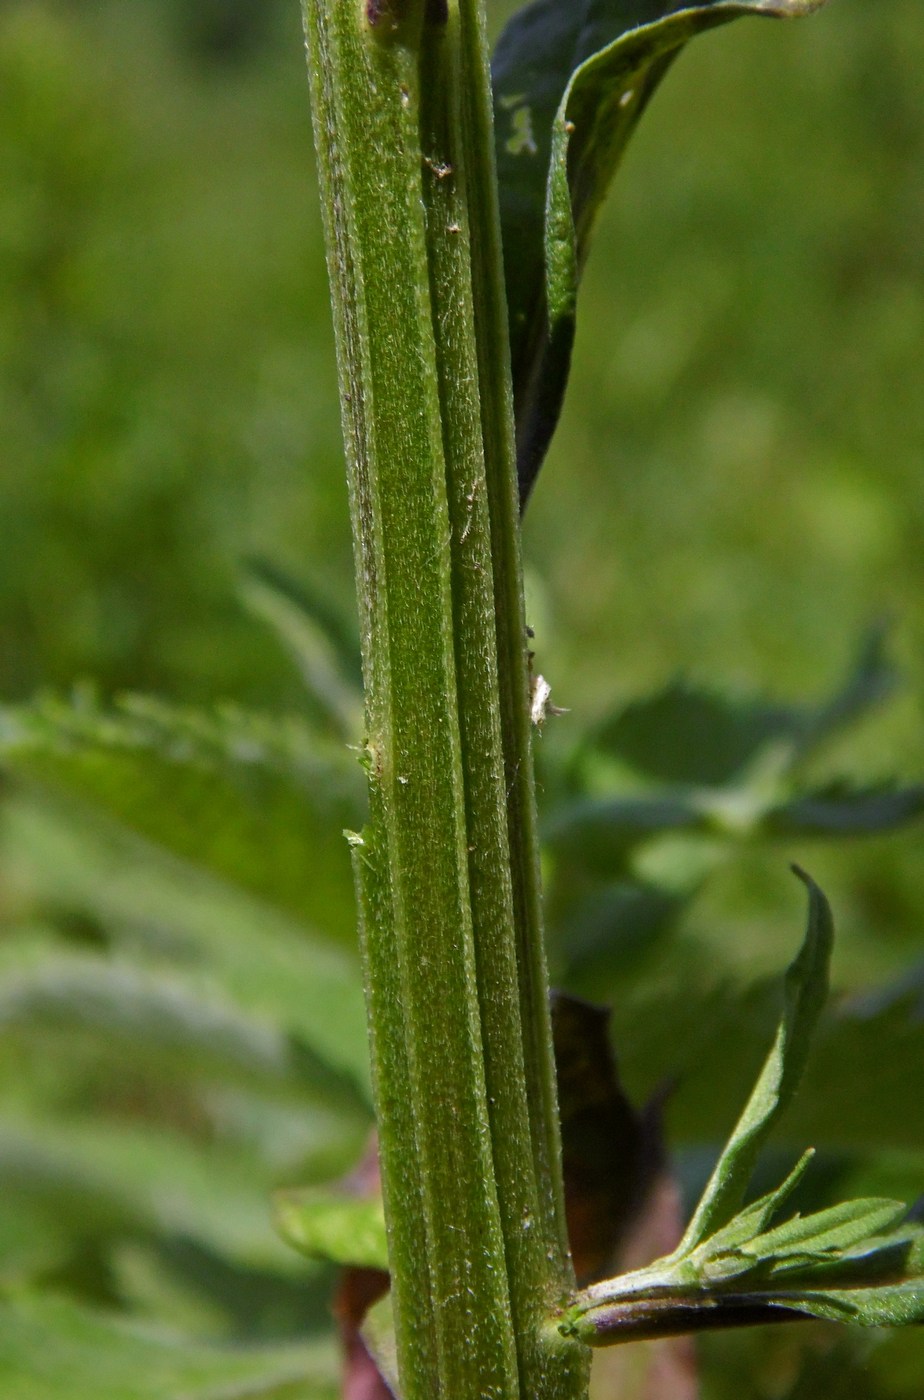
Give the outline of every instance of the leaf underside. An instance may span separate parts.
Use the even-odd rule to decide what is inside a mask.
[[[690,6],[663,0],[535,0],[513,18],[501,35],[492,63],[496,140],[516,419],[520,499],[525,504],[557,424],[567,379],[574,336],[577,290],[595,219],[631,134],[671,63],[694,36],[744,15],[791,18],[817,9],[825,0],[710,0]]]
[[[364,809],[360,768],[342,746],[318,735],[299,718],[257,715],[231,706],[207,712],[173,706],[147,697],[131,696],[104,708],[92,702],[45,699],[27,708],[0,710],[0,767],[30,784],[105,814],[117,824],[231,885],[352,946],[354,935],[348,859],[341,834],[343,827],[361,824]]]

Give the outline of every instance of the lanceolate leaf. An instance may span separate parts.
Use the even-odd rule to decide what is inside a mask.
[[[286,1034],[266,1020],[248,1016],[226,1001],[200,995],[175,976],[156,975],[94,958],[63,957],[6,978],[0,987],[0,1027],[7,1042],[13,1039],[46,1045],[53,1035],[61,1035],[73,1056],[83,1048],[109,1059],[152,1068],[158,1073],[256,1088],[282,1099],[319,1100],[364,1119],[368,1112],[365,1098],[352,1076],[328,1062],[300,1038]]]
[[[682,1331],[781,1320],[778,1310],[866,1325],[900,1324],[924,1318],[924,1233],[919,1225],[902,1223],[907,1208],[895,1200],[855,1199],[805,1217],[797,1215],[774,1229],[754,1232],[755,1221],[765,1220],[793,1189],[804,1170],[805,1157],[778,1191],[754,1204],[692,1250],[683,1247],[649,1266],[587,1288],[563,1320],[561,1331],[574,1333],[593,1346]]]
[[[786,1179],[773,1191],[760,1198],[738,1214],[732,1221],[714,1234],[709,1241],[709,1247],[713,1252],[732,1251],[743,1248],[746,1243],[754,1238],[763,1230],[801,1182],[814,1156],[814,1149],[809,1149],[804,1153]]]
[[[920,1229],[916,1227],[897,1228],[908,1212],[902,1202],[872,1199],[848,1201],[806,1217],[797,1215],[773,1229],[755,1235],[730,1248],[727,1243],[728,1235],[745,1231],[752,1212],[743,1212],[727,1227],[706,1241],[689,1258],[694,1269],[711,1288],[741,1291],[762,1288],[769,1279],[780,1288],[862,1285],[892,1281],[908,1273]]]
[[[786,974],[784,1011],[774,1043],[749,1100],[714,1171],[679,1250],[685,1254],[729,1221],[739,1208],[760,1151],[770,1131],[792,1097],[804,1070],[811,1039],[827,995],[829,963],[833,941],[833,923],[830,908],[821,890],[803,872],[797,871],[809,891],[809,921],[802,949]]]
[[[322,740],[300,721],[253,715],[231,708],[213,713],[182,709],[135,696],[111,709],[49,701],[29,709],[0,712],[0,767],[92,807],[209,874],[216,875],[328,933],[336,933],[352,944],[355,932],[348,858],[341,831],[363,819],[362,781],[359,767],[343,747]]]
[[[907,1213],[907,1208],[903,1203],[889,1200],[860,1200],[847,1202],[805,1217],[797,1216],[771,1230],[759,1234],[740,1246],[741,1253],[758,1258],[773,1256],[781,1257],[808,1254],[820,1256],[835,1250],[842,1251],[897,1226]]]
[[[338,1393],[336,1360],[328,1346],[223,1347],[199,1343],[159,1328],[146,1327],[76,1306],[62,1299],[25,1296],[0,1303],[0,1393],[12,1400],[46,1400],[55,1395],[74,1400],[224,1400],[334,1400]]]
[[[706,0],[687,6],[672,0],[536,0],[513,18],[499,41],[493,64],[496,134],[516,410],[521,501],[525,502],[557,422],[567,377],[573,339],[577,288],[595,218],[624,149],[645,107],[678,52],[697,34],[744,15],[792,17],[817,9],[825,0]]]
[[[226,1127],[213,1144],[192,1143],[160,1122],[129,1126],[99,1115],[81,1120],[68,1119],[63,1127],[52,1119],[18,1120],[0,1130],[0,1238],[7,1241],[9,1219],[24,1220],[33,1231],[41,1225],[52,1230],[60,1248],[73,1248],[74,1242],[91,1240],[100,1247],[115,1238],[183,1239],[247,1268],[288,1269],[290,1256],[271,1227],[265,1201],[278,1168],[241,1147]],[[1,1276],[7,1279],[8,1260],[4,1257]]]

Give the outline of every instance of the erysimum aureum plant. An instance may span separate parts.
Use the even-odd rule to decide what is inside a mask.
[[[28,1400],[216,1400],[220,1397],[503,1400],[675,1400],[695,1394],[686,1334],[783,1321],[898,1325],[924,1316],[922,1231],[897,1198],[919,1190],[924,1036],[914,980],[826,1010],[832,915],[819,886],[799,868],[809,913],[804,941],[780,988],[743,986],[730,961],[696,976],[678,919],[715,871],[742,849],[886,833],[924,814],[924,787],[817,779],[818,752],[889,696],[896,681],[882,629],[872,629],[840,683],[813,704],[733,696],[681,680],[624,705],[543,758],[544,891],[540,889],[532,740],[551,710],[543,677],[533,674],[521,585],[519,520],[553,433],[568,375],[579,286],[600,205],[634,127],[672,62],[698,34],[744,16],[786,20],[820,7],[805,0],[536,0],[509,22],[488,69],[482,13],[473,0],[305,0],[309,68],[336,327],[357,568],[361,646],[326,601],[261,561],[247,569],[245,603],[278,634],[304,679],[304,710],[285,717],[127,697],[102,704],[92,692],[0,709],[0,762],[12,793],[4,811],[3,852],[30,869],[37,894],[0,904],[0,1072],[10,1103],[0,1138],[0,1393]],[[662,1144],[659,1096],[638,1112],[621,1088],[602,1007],[548,990],[545,940],[570,991],[596,997],[656,963],[661,1001],[618,1006],[620,1064],[627,1080],[650,1089],[683,1074],[675,1171]],[[817,1372],[870,1333],[841,1331],[835,1348],[813,1345],[787,1399],[826,1392]],[[345,829],[358,893],[372,1080],[354,959],[355,913]],[[327,1324],[331,1288],[347,1361],[342,1383]],[[641,1383],[626,1358],[659,1356]],[[881,1147],[886,1166],[857,1185]]]
[[[573,340],[577,287],[598,208],[633,127],[674,58],[694,35],[744,15],[790,18],[819,7],[810,0],[728,0],[681,6],[654,0],[536,0],[510,23],[497,48],[492,95],[482,11],[473,0],[308,0],[304,11],[339,360],[360,609],[366,713],[364,756],[369,782],[369,824],[350,838],[359,899],[391,1289],[367,1328],[384,1380],[407,1400],[429,1397],[577,1397],[586,1393],[589,1346],[723,1323],[798,1313],[895,1323],[924,1316],[920,1236],[894,1201],[862,1200],[772,1226],[806,1167],[805,1159],[775,1192],[741,1209],[759,1147],[798,1079],[826,983],[832,923],[825,898],[809,879],[809,934],[787,980],[786,1007],[772,1053],[678,1249],[645,1269],[577,1292],[567,1241],[540,902],[530,731],[543,703],[541,678],[530,682],[517,523],[560,410]],[[383,1265],[381,1240],[363,1264]]]

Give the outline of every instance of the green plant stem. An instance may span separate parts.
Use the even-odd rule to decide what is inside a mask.
[[[495,466],[487,473],[498,655],[498,677],[517,957],[525,1063],[529,1099],[542,1106],[531,1115],[534,1157],[545,1202],[545,1216],[554,1230],[547,1244],[563,1262],[564,1273],[570,1275],[560,1159],[559,1122],[544,943],[538,831],[529,698],[529,666],[524,650],[525,625],[519,523],[520,513],[510,356],[493,133],[493,109],[483,9],[471,0],[460,0],[461,42],[465,65],[463,135],[471,152],[470,197],[473,282],[478,315],[482,423],[488,461]]]
[[[587,1391],[584,1351],[575,1344],[546,1342],[545,1317],[573,1288],[565,1240],[540,912],[509,374],[482,16],[472,7],[400,0],[370,13],[352,0],[305,0],[311,86],[337,336],[363,642],[370,805],[369,829],[354,841],[399,1363],[404,1400],[579,1397]]]

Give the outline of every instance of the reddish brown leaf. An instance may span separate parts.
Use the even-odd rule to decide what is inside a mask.
[[[561,1119],[564,1176],[568,1230],[578,1282],[582,1287],[611,1273],[619,1250],[642,1211],[663,1170],[665,1158],[660,1133],[660,1102],[639,1114],[622,1091],[608,1034],[609,1010],[557,992],[552,997],[553,1032]]]
[[[369,1269],[350,1268],[343,1271],[334,1306],[344,1353],[344,1400],[393,1400],[392,1393],[382,1377],[360,1334],[360,1327],[370,1307],[389,1290],[389,1275],[384,1271]]]
[[[662,1141],[660,1098],[639,1114],[622,1090],[608,1032],[609,1010],[557,993],[552,1000],[553,1028],[562,1128],[564,1178],[569,1235],[578,1281],[582,1286],[608,1275],[641,1267],[673,1249],[681,1237],[683,1224],[678,1190],[670,1174]],[[590,1400],[697,1400],[698,1390],[695,1346],[689,1337],[618,1347],[594,1355]]]

